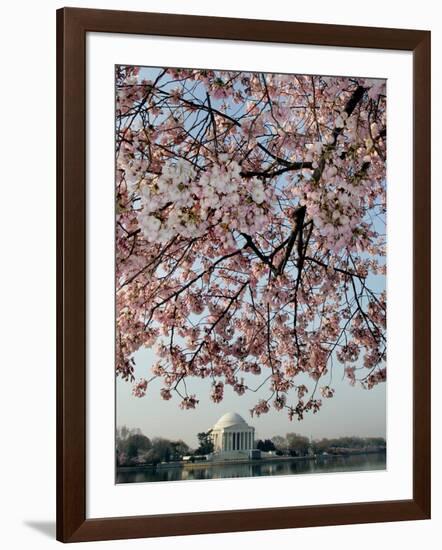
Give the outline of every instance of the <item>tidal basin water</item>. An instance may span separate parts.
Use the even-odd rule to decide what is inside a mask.
[[[117,483],[133,483],[167,481],[196,480],[269,476],[295,475],[306,474],[382,470],[386,469],[386,453],[375,453],[346,456],[323,456],[307,459],[300,459],[264,461],[254,461],[246,463],[234,463],[210,465],[202,464],[195,464],[182,467],[172,466],[168,467],[163,465],[155,469],[150,468],[122,469],[117,470]]]

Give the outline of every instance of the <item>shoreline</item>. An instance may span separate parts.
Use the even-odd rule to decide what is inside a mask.
[[[116,471],[122,473],[176,469],[190,470],[223,466],[241,465],[248,464],[256,465],[268,463],[289,462],[293,462],[313,460],[328,460],[332,458],[345,458],[355,456],[378,454],[385,454],[386,450],[382,451],[370,451],[320,455],[311,455],[298,457],[286,456],[273,456],[256,459],[240,459],[236,460],[232,459],[226,460],[193,462],[185,461],[178,461],[166,463],[160,463],[156,465],[150,464],[143,464],[131,466],[117,466]]]

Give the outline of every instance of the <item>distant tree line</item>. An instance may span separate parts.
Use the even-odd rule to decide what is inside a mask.
[[[140,429],[131,429],[123,426],[117,429],[116,440],[116,458],[118,466],[145,464],[158,464],[162,462],[169,462],[182,460],[184,456],[190,456],[190,460],[212,453],[214,449],[210,431],[197,433],[198,445],[197,449],[192,449],[182,440],[173,440],[157,437],[151,439],[144,435]],[[311,441],[308,437],[295,433],[287,433],[285,437],[277,435],[269,439],[260,439],[256,441],[255,447],[263,452],[270,452],[280,456],[304,456],[311,454],[375,451],[386,449],[386,440],[381,437],[371,437],[365,438],[354,436],[350,436],[335,438],[324,438]]]
[[[316,452],[332,452],[338,449],[352,449],[357,450],[373,448],[386,448],[386,440],[381,437],[369,437],[365,438],[354,436],[346,436],[348,437],[330,438],[332,439],[325,438],[313,441],[313,447]]]
[[[275,436],[270,439],[258,440],[256,443],[256,448],[264,452],[273,452],[277,455],[300,456],[304,456],[310,453],[315,454],[320,454],[325,452],[330,453],[338,452],[344,450],[350,451],[377,450],[383,450],[386,446],[386,442],[384,438],[380,437],[366,437],[348,436],[336,438],[323,438],[310,441],[308,437],[293,433],[288,433],[285,437],[279,436]]]
[[[277,455],[300,456],[304,456],[308,454],[311,447],[310,441],[307,437],[294,433],[288,433],[285,437],[279,436],[275,436],[270,439],[261,440],[261,439],[256,442],[256,448],[264,452],[273,452]]]
[[[129,429],[125,426],[117,429],[116,442],[116,453],[117,465],[157,464],[163,462],[168,462],[177,460],[181,460],[184,455],[188,454],[190,450],[188,445],[183,440],[176,440],[174,441],[164,438],[157,437],[150,439],[146,436],[138,429]]]

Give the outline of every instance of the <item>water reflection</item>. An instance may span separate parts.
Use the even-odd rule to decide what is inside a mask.
[[[160,467],[155,470],[147,468],[141,471],[117,471],[117,483],[132,483],[166,481],[195,480],[250,477],[291,475],[321,473],[359,471],[382,470],[386,468],[386,453],[373,454],[348,456],[329,456],[306,460],[295,460],[276,462],[269,462],[259,461],[243,464],[221,464],[213,466],[205,465],[194,465],[190,468],[184,467]]]

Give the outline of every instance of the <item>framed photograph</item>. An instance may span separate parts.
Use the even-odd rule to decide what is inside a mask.
[[[57,217],[58,221],[57,494],[57,539],[67,542],[420,519],[430,518],[430,32],[424,31],[66,8],[57,11]]]

